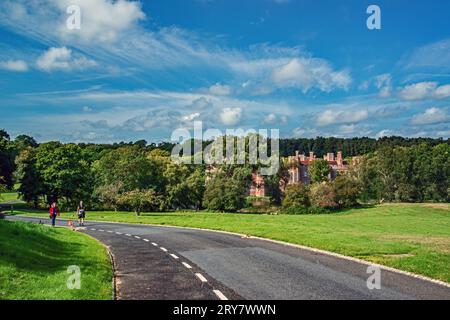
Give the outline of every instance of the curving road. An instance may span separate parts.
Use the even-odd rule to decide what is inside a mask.
[[[366,264],[308,250],[262,240],[215,232],[180,228],[99,222],[88,222],[86,228],[82,231],[98,239],[108,246],[114,256],[117,286],[119,299],[257,299],[265,300],[280,299],[296,300],[301,299],[443,299],[450,300],[450,287],[407,275],[386,270],[381,270],[381,289],[368,290],[367,285],[368,273]],[[11,220],[48,223],[46,220],[7,215],[6,219]],[[59,220],[59,225],[66,225],[65,221]]]

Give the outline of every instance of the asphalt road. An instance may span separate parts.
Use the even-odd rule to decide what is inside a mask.
[[[117,276],[118,299],[261,299],[265,300],[280,299],[296,300],[303,299],[441,299],[450,300],[450,287],[403,274],[381,269],[381,289],[367,289],[367,279],[371,274],[367,274],[368,265],[325,254],[257,239],[249,239],[234,235],[191,229],[97,222],[87,222],[84,232],[98,239],[109,247],[114,256]],[[39,219],[14,216],[6,216],[8,220],[39,222]],[[66,225],[65,221],[59,220],[59,225]]]

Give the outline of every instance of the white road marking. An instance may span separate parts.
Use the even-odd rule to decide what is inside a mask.
[[[152,243],[153,246],[158,246],[158,244],[153,242]]]
[[[199,278],[201,282],[207,282],[207,280],[202,274],[198,273],[194,274]]]
[[[142,239],[138,236],[133,236],[137,239]]]
[[[175,259],[179,259],[179,257],[174,254],[171,254],[169,255]]]
[[[220,300],[228,300],[228,298],[219,290],[213,290],[213,291]]]
[[[118,232],[114,232],[118,235],[122,235],[122,233]]]
[[[162,247],[160,247],[161,250],[165,252],[169,251],[165,248],[163,247]]]
[[[97,231],[104,232],[104,230],[100,229]]]
[[[96,229],[95,228],[91,228],[92,231],[96,231]]]
[[[109,231],[111,230],[107,231],[109,233],[113,233],[113,231]]]
[[[188,264],[186,262],[182,262],[182,263],[186,268],[191,269],[193,268]]]
[[[124,234],[127,236],[131,237],[131,234]]]
[[[149,240],[147,239],[142,239],[146,242],[149,242]]]

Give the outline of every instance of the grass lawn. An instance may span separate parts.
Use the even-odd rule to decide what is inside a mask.
[[[112,269],[109,257],[104,247],[93,238],[64,228],[51,228],[35,224],[0,220],[0,299],[43,300],[83,300],[87,299],[104,300],[112,298]],[[70,265],[79,266],[81,273],[81,288],[72,290],[67,288],[67,281],[70,275],[67,270]]]
[[[268,215],[211,213],[205,212],[145,213],[138,217],[134,213],[122,212],[87,212],[88,220],[109,221],[195,227],[235,232],[279,240],[309,246],[359,258],[450,282],[450,204],[387,204],[368,208],[352,209],[338,213],[323,215]],[[31,216],[40,216],[39,212],[23,210],[15,213]],[[64,213],[61,217],[74,218],[74,213]]]
[[[0,194],[0,203],[12,201],[19,200],[18,197],[18,193],[16,192],[6,192],[8,193],[4,193]]]

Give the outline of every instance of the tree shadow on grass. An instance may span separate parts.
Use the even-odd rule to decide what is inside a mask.
[[[79,244],[62,241],[55,237],[59,236],[47,227],[26,223],[21,223],[5,221],[0,221],[0,264],[13,265],[18,269],[35,272],[43,272],[48,273],[60,271],[62,269],[73,263],[68,263],[76,252],[80,251]]]

